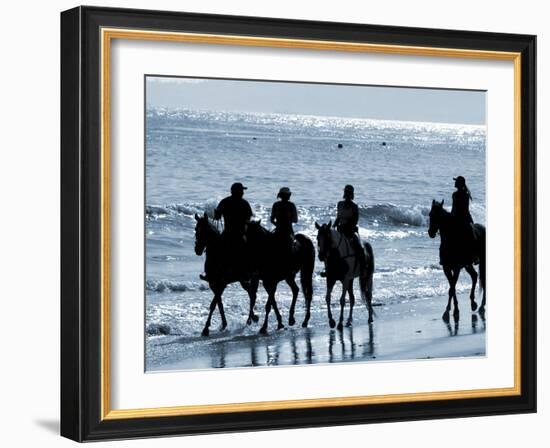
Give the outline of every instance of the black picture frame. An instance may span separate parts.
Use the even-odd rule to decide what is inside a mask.
[[[536,412],[536,269],[536,36],[526,35],[291,20],[91,7],[78,7],[61,13],[61,418],[61,435],[77,441],[150,437],[156,436],[305,427]],[[350,42],[520,53],[521,57],[521,308],[521,349],[520,362],[521,394],[512,396],[327,407],[136,418],[102,419],[101,336],[101,157],[100,146],[101,132],[100,31],[102,27],[324,41]]]

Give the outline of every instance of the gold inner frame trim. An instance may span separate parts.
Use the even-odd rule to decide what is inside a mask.
[[[521,394],[521,220],[521,53],[462,49],[312,40],[270,38],[191,33],[164,32],[133,29],[101,28],[101,212],[101,295],[101,420],[193,415],[328,407],[441,400],[513,396]],[[110,52],[112,39],[120,39],[245,46],[389,54],[436,57],[447,57],[513,61],[514,65],[514,261],[515,278],[514,299],[514,386],[506,388],[413,393],[272,401],[127,409],[111,409],[110,326],[110,128]]]

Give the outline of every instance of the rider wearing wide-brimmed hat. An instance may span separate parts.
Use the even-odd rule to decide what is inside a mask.
[[[281,187],[276,197],[280,200],[273,203],[271,211],[270,221],[275,227],[275,233],[276,233],[282,236],[287,236],[291,237],[294,234],[293,225],[298,222],[298,215],[296,207],[294,203],[290,201],[291,193],[290,189],[287,187]]]

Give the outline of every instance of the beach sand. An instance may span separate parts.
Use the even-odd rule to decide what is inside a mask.
[[[215,327],[211,327],[211,336],[182,337],[175,335],[148,337],[146,346],[148,363],[147,371],[171,371],[175,370],[311,364],[345,362],[363,362],[482,356],[486,354],[485,319],[469,310],[469,302],[463,298],[459,303],[461,311],[460,320],[456,323],[452,317],[450,323],[445,323],[441,318],[447,299],[441,296],[388,306],[380,305],[375,307],[376,316],[373,324],[366,323],[367,311],[362,303],[357,303],[354,312],[354,324],[339,331],[329,327],[326,315],[314,314],[307,329],[300,328],[304,310],[297,308],[297,324],[293,327],[288,326],[284,315],[285,329],[277,330],[275,315],[271,314],[268,335],[258,335],[262,317],[259,322],[235,331],[218,331]],[[332,308],[336,320],[340,309],[334,300]],[[346,304],[345,317],[348,311]]]

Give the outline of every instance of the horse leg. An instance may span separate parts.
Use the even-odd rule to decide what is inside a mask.
[[[227,326],[227,321],[225,315],[223,304],[220,296],[219,300],[218,301],[218,307],[222,321],[222,324],[220,330],[225,330]]]
[[[277,319],[278,325],[277,329],[280,330],[284,328],[284,325],[282,321],[282,317],[280,313],[277,305],[275,296],[276,288],[276,283],[273,288],[272,297],[272,306],[275,313]]]
[[[342,331],[343,329],[343,316],[345,304],[345,298],[347,290],[349,287],[349,281],[344,280],[342,283],[342,292],[340,298],[340,311],[339,322],[337,328],[338,330]]]
[[[286,283],[290,286],[292,293],[292,300],[289,312],[289,325],[292,326],[295,324],[295,317],[294,319],[295,307],[296,303],[299,292],[299,288],[295,281],[295,280],[294,276],[290,276],[286,279]]]
[[[221,296],[217,293],[219,292],[215,291],[214,296],[209,307],[209,314],[206,322],[202,332],[202,336],[209,336],[209,329],[211,322],[212,315],[219,301],[221,304]],[[223,305],[222,308],[223,310]]]
[[[268,316],[271,310],[272,305],[270,296],[268,296],[268,298],[267,302],[265,306],[265,315],[264,322],[260,330],[261,335],[262,334],[266,334],[267,333],[268,323]]]
[[[223,292],[225,289],[225,285],[218,287],[216,292],[218,296],[218,299],[217,304],[222,322],[222,324],[220,328],[221,331],[225,330],[227,326],[227,322],[222,301],[222,296]]]
[[[361,295],[362,299],[365,303],[369,314],[368,322],[369,324],[373,322],[373,315],[374,313],[372,305],[373,278],[372,272],[365,278],[360,278],[359,281]]]
[[[484,256],[480,258],[479,268],[480,286],[483,291],[482,303],[479,309],[479,312],[482,317],[484,317],[486,304],[486,295],[485,272],[485,258]]]
[[[443,266],[443,270],[446,277],[448,281],[450,286],[448,292],[448,301],[447,306],[443,315],[442,318],[445,322],[449,322],[449,315],[451,307],[451,303],[453,296],[454,292],[453,275],[453,271],[447,266]]]
[[[253,278],[248,284],[244,282],[240,282],[242,288],[246,290],[249,296],[250,303],[249,310],[249,315],[247,321],[247,325],[251,325],[252,322],[258,322],[259,318],[254,312],[254,309],[257,297],[257,291],[259,282],[257,278]]]
[[[472,312],[476,311],[477,307],[477,303],[475,301],[475,290],[477,282],[478,276],[476,271],[472,265],[471,264],[465,267],[465,268],[472,280],[472,285],[470,293],[471,308]]]
[[[268,323],[268,318],[272,307],[277,317],[278,325],[278,329],[285,328],[282,322],[282,318],[278,309],[277,305],[275,301],[276,283],[274,284],[270,282],[266,283],[264,280],[264,287],[268,293],[268,297],[265,309],[266,310],[264,322],[259,332],[263,334],[267,333]]]
[[[453,317],[456,323],[459,319],[459,310],[457,297],[456,290],[456,285],[458,281],[461,269],[459,268],[458,268],[454,270],[453,281],[453,294],[454,310]]]
[[[348,318],[346,324],[347,327],[350,327],[352,325],[353,317],[353,311],[355,300],[353,289],[353,281],[351,281],[348,288],[348,293],[350,300],[350,309]]]
[[[336,324],[333,318],[331,308],[331,294],[335,283],[335,279],[328,279],[327,277],[327,286],[326,299],[325,297],[327,307],[328,317],[330,328],[334,328]]]
[[[306,301],[306,313],[304,319],[304,320],[302,323],[302,328],[307,328],[311,315],[310,308],[311,310],[311,298],[306,297],[305,299]]]
[[[372,305],[373,287],[373,276],[372,272],[371,272],[367,281],[367,289],[366,294],[367,300],[367,304],[369,315],[368,322],[369,324],[373,322],[373,315],[374,313]]]

